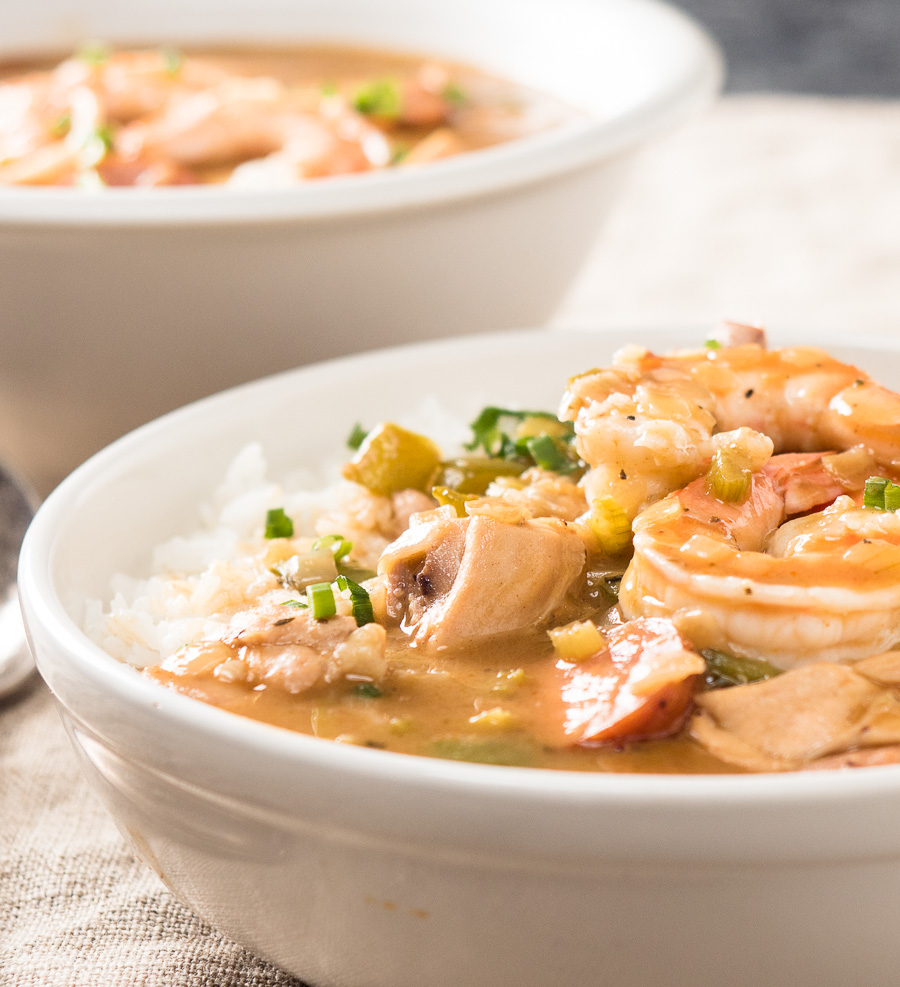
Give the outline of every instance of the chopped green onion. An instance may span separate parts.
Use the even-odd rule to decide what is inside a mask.
[[[353,543],[345,539],[342,535],[337,534],[333,534],[318,538],[312,543],[312,551],[327,550],[331,552],[336,562],[340,561],[346,557],[352,551]]]
[[[96,40],[91,40],[82,45],[77,52],[76,57],[87,64],[93,66],[99,66],[106,62],[110,57],[112,52],[110,46],[104,42]]]
[[[885,510],[890,511],[897,511],[900,507],[900,485],[892,483],[888,483],[884,491],[884,496]]]
[[[505,458],[515,453],[516,439],[535,437],[540,434],[546,434],[570,441],[574,436],[574,426],[568,422],[562,422],[552,413],[541,411],[517,411],[490,406],[484,408],[470,425],[473,435],[472,441],[466,445],[466,449],[473,450],[480,448],[489,456],[498,456]],[[526,434],[521,434],[520,429],[527,422]],[[537,423],[542,423],[542,427],[536,427]]]
[[[411,148],[407,145],[400,145],[398,144],[392,148],[389,165],[394,166],[399,165],[409,155]]]
[[[284,606],[289,607],[297,609],[308,609],[309,605],[308,603],[303,601],[297,600],[287,600],[280,605]]]
[[[291,518],[286,515],[282,507],[267,510],[265,526],[265,539],[285,538],[289,538],[293,536],[294,530],[294,526]]]
[[[328,619],[336,614],[336,605],[333,591],[330,584],[324,582],[311,585],[307,589],[307,597],[310,610],[314,619],[319,620]]]
[[[871,477],[865,481],[864,496],[864,507],[873,508],[879,510],[885,510],[885,492],[889,482],[885,477]]]
[[[277,577],[284,588],[303,591],[310,585],[322,582],[331,582],[338,573],[336,561],[329,550],[293,554],[288,558],[273,565],[269,570]]]
[[[102,124],[93,129],[86,138],[80,157],[82,167],[91,168],[101,163],[114,146],[114,137],[112,129],[108,125]]]
[[[338,573],[358,583],[361,583],[376,576],[376,571],[362,566],[350,563],[346,561],[342,561],[337,564]]]
[[[601,632],[591,620],[573,622],[564,626],[554,628],[548,631],[555,653],[564,660],[575,663],[597,654],[606,648],[606,642]]]
[[[712,339],[707,339],[704,343],[705,348],[711,350],[717,350],[722,348],[722,344],[718,340]]]
[[[442,93],[443,97],[447,102],[457,106],[463,105],[466,101],[466,95],[464,91],[458,83],[452,81],[447,84]]]
[[[526,444],[529,453],[540,468],[549,471],[558,472],[566,469],[570,463],[568,459],[560,450],[555,440],[550,435],[546,434],[527,439]]]
[[[177,76],[181,70],[184,62],[184,57],[178,49],[170,47],[165,47],[160,52],[166,74],[172,77]]]
[[[707,670],[705,681],[709,689],[742,685],[768,679],[781,674],[782,670],[761,659],[745,658],[731,655],[712,649],[703,649],[700,653],[706,662]]]
[[[714,452],[707,477],[707,489],[718,499],[727,503],[740,503],[745,499],[751,489],[752,475],[748,458],[736,449],[724,448]]]
[[[471,494],[463,493],[448,487],[436,486],[431,489],[431,495],[442,506],[449,505],[453,507],[458,517],[466,517],[465,502],[477,499],[477,494]]]
[[[68,134],[71,128],[71,113],[67,110],[60,114],[50,127],[50,131],[51,135],[57,138],[63,138]]]
[[[353,105],[356,110],[364,115],[375,116],[387,119],[395,119],[399,117],[401,112],[401,94],[397,83],[391,80],[385,79],[374,81],[358,89],[353,98]]]
[[[359,449],[366,437],[368,433],[358,421],[353,427],[350,434],[346,440],[346,444],[350,449],[355,451]]]
[[[569,474],[580,470],[583,466],[573,448],[574,427],[571,423],[560,421],[553,413],[538,411],[516,411],[492,406],[484,408],[470,426],[473,436],[472,441],[465,446],[470,450],[480,449],[490,458],[522,462],[524,468],[533,463],[545,469]]]
[[[372,682],[360,682],[354,687],[353,692],[357,695],[368,698],[378,698],[382,696],[382,692],[380,688]]]
[[[352,614],[359,626],[374,622],[374,612],[369,593],[356,582],[344,575],[339,575],[336,581],[340,590],[350,592],[350,597]]]

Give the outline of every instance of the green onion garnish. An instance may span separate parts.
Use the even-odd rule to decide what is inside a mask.
[[[336,614],[336,606],[333,591],[330,584],[324,582],[311,585],[307,589],[307,597],[313,618],[319,620],[328,619]]]
[[[338,562],[345,558],[349,554],[353,547],[353,543],[345,539],[342,535],[336,534],[331,534],[319,538],[314,541],[312,545],[313,551],[319,551],[325,549],[330,550],[334,557],[336,562]]]
[[[294,530],[294,526],[291,518],[286,515],[282,507],[267,510],[265,526],[265,539],[285,538],[289,538],[293,536]]]
[[[338,575],[336,582],[340,590],[350,592],[352,614],[359,626],[374,622],[374,612],[369,593],[360,585],[344,575]]]
[[[703,649],[700,653],[707,665],[705,681],[708,688],[717,688],[741,685],[764,680],[780,675],[782,671],[764,660],[734,656],[712,649]]]
[[[346,441],[346,445],[352,450],[358,450],[367,436],[368,432],[358,421],[354,426]]]
[[[399,117],[401,112],[401,95],[397,83],[391,80],[384,79],[374,81],[367,85],[360,88],[355,94],[353,100],[353,106],[359,113],[388,119],[395,119]]]
[[[464,104],[466,100],[466,96],[464,90],[455,82],[451,82],[443,89],[443,97],[447,102],[457,106]]]
[[[382,696],[382,692],[377,685],[372,682],[360,682],[354,687],[353,692],[357,695],[368,698],[378,698]]]
[[[284,606],[297,609],[308,609],[309,603],[299,600],[289,600],[282,603],[281,605]]]
[[[704,343],[705,348],[711,350],[717,350],[722,348],[722,344],[718,340],[712,339],[707,339]]]
[[[184,62],[184,57],[178,49],[170,47],[161,49],[160,54],[166,74],[172,77],[177,76],[180,72]]]
[[[537,465],[544,470],[558,472],[566,469],[569,464],[568,458],[562,453],[554,439],[548,435],[544,434],[526,440],[526,447]]]
[[[879,510],[885,510],[885,491],[889,481],[883,477],[871,477],[865,481],[864,498],[864,507],[873,508]]]
[[[50,125],[50,131],[51,135],[57,138],[63,138],[68,134],[71,128],[71,112],[65,111]]]
[[[90,65],[95,66],[101,65],[107,61],[112,53],[109,45],[104,42],[96,40],[86,42],[77,52],[76,56],[78,59]]]
[[[409,154],[411,149],[409,146],[401,145],[397,145],[392,148],[389,164],[393,166],[399,165]]]
[[[473,440],[465,446],[470,450],[481,449],[488,457],[518,461],[526,468],[532,463],[555,472],[572,473],[581,469],[582,465],[573,447],[574,427],[570,422],[562,422],[552,413],[540,411],[516,411],[495,407],[485,407],[471,425]]]
[[[109,152],[113,150],[114,144],[114,137],[112,129],[108,125],[102,124],[93,129],[86,138],[81,156],[81,163],[84,168],[94,167],[103,161]]]

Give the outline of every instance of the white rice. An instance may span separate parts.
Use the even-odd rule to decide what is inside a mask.
[[[111,578],[109,601],[88,600],[85,615],[85,630],[97,643],[116,658],[140,668],[160,662],[191,642],[220,635],[234,611],[261,601],[282,602],[297,594],[273,588],[258,557],[265,548],[264,525],[267,510],[281,506],[294,523],[294,537],[319,537],[337,532],[354,543],[354,559],[371,569],[389,539],[384,533],[392,519],[391,502],[339,478],[339,460],[316,471],[297,468],[281,484],[270,479],[261,444],[253,442],[238,453],[200,511],[201,526],[191,533],[174,537],[154,549],[150,574],[140,580],[118,573]],[[467,428],[432,399],[398,424],[431,436],[449,456],[469,437]]]

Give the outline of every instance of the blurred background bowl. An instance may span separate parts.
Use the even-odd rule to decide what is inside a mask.
[[[135,425],[194,398],[273,371],[329,356],[421,338],[541,323],[548,319],[581,264],[616,194],[623,170],[639,144],[707,103],[721,84],[721,60],[707,36],[682,14],[650,0],[325,0],[137,0],[124,4],[91,4],[78,0],[37,0],[6,12],[0,56],[72,50],[89,37],[122,44],[175,44],[341,42],[447,57],[543,91],[584,112],[582,118],[540,134],[410,171],[329,178],[289,190],[251,191],[211,187],[108,189],[92,194],[65,188],[0,189],[0,422],[0,449],[44,492],[86,456]]]

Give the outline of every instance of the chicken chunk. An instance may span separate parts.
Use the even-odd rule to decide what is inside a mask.
[[[578,535],[558,519],[524,519],[512,524],[483,515],[458,518],[452,508],[442,508],[413,518],[412,527],[384,551],[377,570],[387,578],[387,614],[409,634],[416,645],[438,649],[470,647],[497,634],[508,634],[542,625],[562,603],[584,566],[584,546]]]
[[[800,667],[768,681],[709,692],[696,698],[700,711],[691,725],[692,736],[721,760],[751,770],[794,770],[820,758],[861,748],[900,743],[900,699],[896,693],[863,674],[865,661],[854,668],[825,661]]]
[[[308,610],[298,610],[278,605],[267,605],[236,614],[222,642],[238,652],[247,667],[249,680],[278,687],[292,694],[304,692],[320,684],[328,684],[351,675],[356,680],[380,681],[386,671],[385,648],[386,637],[384,628],[374,623],[359,628],[352,617],[335,616],[328,620],[315,620]]]

